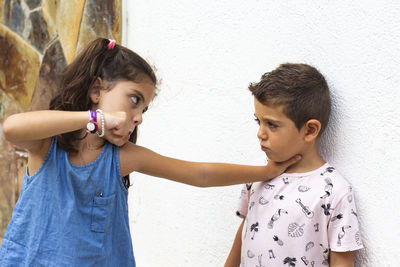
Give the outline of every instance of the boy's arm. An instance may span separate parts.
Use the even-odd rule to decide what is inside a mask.
[[[239,267],[241,258],[241,241],[242,231],[245,219],[243,219],[243,220],[239,227],[235,237],[234,242],[231,249],[227,259],[225,263],[224,267]]]
[[[330,254],[330,266],[333,267],[353,267],[354,265],[354,251],[343,252],[339,252],[331,251]]]
[[[158,154],[146,148],[129,143],[120,148],[120,161],[121,175],[123,176],[135,171],[153,176],[160,177],[187,184],[200,187],[223,186],[258,181],[270,180],[285,171],[287,167],[295,163],[299,160],[294,157],[287,161],[280,163],[269,161],[267,166],[253,166],[233,164],[217,163],[205,163],[185,161],[167,157]]]

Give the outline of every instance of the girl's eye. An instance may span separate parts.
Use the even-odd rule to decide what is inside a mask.
[[[257,124],[260,125],[260,120],[256,118],[254,119]]]
[[[131,99],[134,104],[138,104],[139,100],[140,99],[136,96],[131,96]]]

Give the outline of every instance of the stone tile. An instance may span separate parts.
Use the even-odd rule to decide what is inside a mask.
[[[61,76],[62,71],[67,65],[63,52],[63,50],[59,41],[55,41],[47,50],[43,58],[42,63],[39,74],[39,78],[34,91],[32,98],[31,106],[31,110],[35,110],[48,109],[50,101],[55,95],[58,89],[57,83],[58,83]]]
[[[0,154],[0,185],[1,183],[0,192],[0,243],[3,236],[12,214],[13,208],[19,196],[24,174],[26,169],[27,161],[24,153],[20,153],[14,150],[10,150]]]
[[[37,10],[29,14],[29,19],[31,27],[30,28],[27,38],[34,47],[36,47],[42,54],[49,42],[50,42],[51,38],[48,28],[48,24],[46,20],[44,18],[41,11]]]
[[[25,23],[26,16],[22,5],[21,4],[20,0],[5,0],[3,5],[4,11],[4,24],[17,33],[21,35],[23,34]]]
[[[120,36],[121,27],[121,23],[120,19],[121,15],[121,5],[119,0],[111,0],[103,1],[106,3],[100,4],[95,0],[87,0],[85,4],[84,12],[82,20],[79,38],[77,47],[77,51],[81,50],[85,46],[91,41],[98,37],[111,38],[117,40],[117,43],[120,43],[121,35]]]
[[[4,0],[0,0],[0,23],[4,23]]]
[[[60,5],[61,4],[59,3],[63,1],[57,0],[44,0],[42,4],[42,8],[44,12],[44,13],[48,14],[54,25],[56,25],[57,18],[58,14],[58,10]],[[29,1],[31,0],[26,0]]]
[[[55,22],[57,27],[58,34],[64,51],[67,62],[69,63],[73,60],[75,53],[76,46],[79,34],[79,33],[85,0],[70,0],[68,1],[63,1],[59,4],[57,12],[58,16]]]
[[[14,205],[16,197],[15,182],[15,178],[10,180],[10,167],[14,159],[10,157],[10,153],[2,153],[0,156],[0,182],[1,186],[0,189],[0,238],[2,238],[11,217],[12,212]]]
[[[37,8],[39,5],[40,7],[41,1],[42,0],[25,0],[25,2],[31,10],[32,9]]]
[[[4,26],[5,25],[0,24],[0,50],[0,89],[1,89],[16,101],[17,101],[24,110],[28,110],[32,95],[38,76],[40,64],[40,56],[38,52],[30,46],[24,42],[24,40]]]
[[[0,90],[0,124],[2,124],[5,118],[11,115],[17,113],[25,111],[21,108],[21,107],[19,103],[14,99],[6,94],[3,90]],[[0,132],[0,140],[2,136],[2,132]],[[0,153],[1,151],[1,142],[0,144]]]

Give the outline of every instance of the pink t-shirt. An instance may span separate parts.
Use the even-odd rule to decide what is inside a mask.
[[[267,182],[259,182],[245,185],[241,193],[239,209],[236,214],[245,219],[242,235],[241,267],[290,266],[308,266],[313,267],[329,265],[328,256],[330,250],[340,252],[357,250],[363,248],[361,240],[354,196],[352,188],[346,180],[332,167],[327,163],[321,167],[313,171],[305,173],[285,173]]]

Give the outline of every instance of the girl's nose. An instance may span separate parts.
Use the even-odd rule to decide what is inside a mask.
[[[266,140],[268,137],[265,131],[263,131],[262,127],[259,127],[259,129],[257,133],[257,136],[259,140]]]
[[[133,122],[135,126],[139,125],[141,124],[143,120],[142,115],[142,113],[138,113],[140,114],[136,114],[133,118]]]

